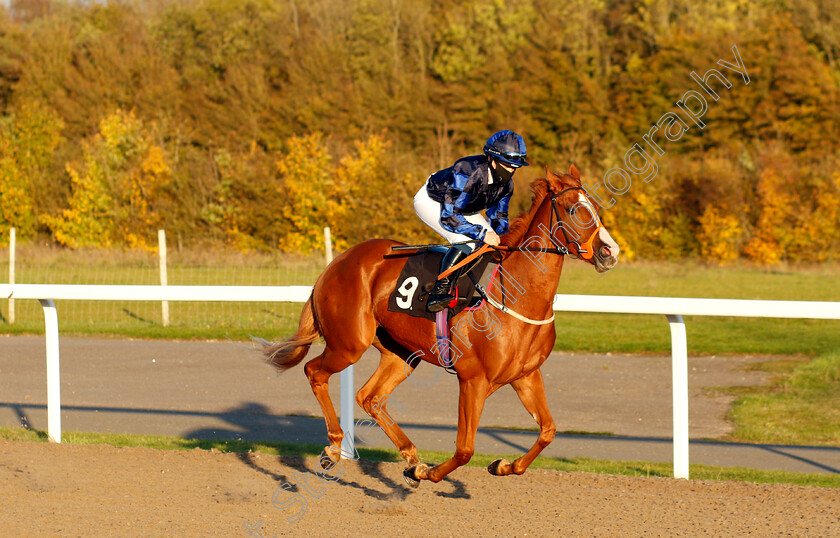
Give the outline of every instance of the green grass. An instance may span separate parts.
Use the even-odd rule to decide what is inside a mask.
[[[730,418],[737,427],[731,437],[739,441],[782,444],[800,444],[822,446],[840,446],[840,351],[833,351],[819,356],[810,361],[802,363],[786,363],[772,386],[745,390],[730,412]]]
[[[323,445],[260,442],[198,440],[161,436],[106,434],[75,432],[64,432],[62,441],[71,444],[105,444],[120,447],[144,447],[162,450],[189,450],[198,449],[237,453],[258,452],[273,455],[304,457],[314,457],[320,455]],[[808,486],[840,488],[840,476],[827,474],[810,474],[775,471],[767,471],[736,467],[719,467],[706,465],[692,464],[690,468],[690,476],[696,480],[739,481],[762,483],[784,483]],[[610,461],[587,458],[564,458],[538,457],[531,466],[532,469],[549,469],[558,471],[652,477],[669,477],[673,475],[673,466],[669,463],[657,463],[633,461]],[[45,432],[18,428],[0,427],[0,438],[18,441],[46,442],[47,436]],[[391,462],[402,462],[397,450],[358,448],[361,460]],[[475,454],[467,466],[485,467],[501,456],[512,462],[518,455],[486,455]],[[451,453],[433,451],[419,451],[420,458],[427,462],[439,463],[451,458]]]
[[[781,267],[769,270],[741,264],[721,268],[704,266],[693,261],[622,264],[602,275],[583,262],[567,260],[557,292],[578,294],[840,301],[840,273],[836,264],[801,268]],[[57,304],[62,335],[113,335],[133,338],[243,340],[252,334],[271,339],[286,337],[296,330],[301,304],[289,303],[170,303],[171,326],[163,328],[159,302],[106,302],[64,301]],[[688,316],[686,322],[689,350],[693,354],[765,354],[812,355],[840,348],[840,321]],[[312,285],[324,264],[318,256],[304,258],[278,255],[247,257],[241,255],[201,253],[170,264],[169,280],[171,284],[236,285]],[[664,316],[559,312],[555,323],[557,328],[556,350],[639,353],[644,352],[667,353],[670,349],[670,332]],[[17,282],[148,284],[157,282],[157,270],[153,260],[137,259],[138,254],[76,254],[50,251],[18,256],[18,260],[35,258],[41,261],[19,268]],[[43,318],[37,301],[16,301],[17,323],[9,324],[6,303],[0,300],[0,334],[43,334]]]

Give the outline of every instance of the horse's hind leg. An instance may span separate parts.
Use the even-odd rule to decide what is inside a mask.
[[[335,461],[340,459],[342,441],[344,436],[329,393],[329,379],[331,375],[358,361],[364,350],[358,351],[343,350],[339,351],[332,348],[328,345],[323,353],[306,364],[304,369],[311,386],[312,390],[320,405],[325,418],[330,446],[325,448],[325,453]]]
[[[399,450],[402,457],[411,465],[419,463],[416,446],[412,443],[393,419],[387,408],[390,394],[398,385],[410,375],[414,368],[407,364],[403,358],[384,346],[379,340],[373,344],[381,353],[380,365],[371,377],[358,392],[356,398],[359,404],[378,424]],[[360,433],[360,438],[367,441],[375,440],[366,437],[368,430]],[[402,408],[397,400],[391,402]],[[367,434],[371,437],[376,434]]]
[[[536,442],[528,452],[511,463],[503,459],[496,460],[488,466],[488,471],[492,474],[500,476],[512,474],[523,474],[527,468],[539,454],[554,438],[556,429],[555,424],[549,412],[545,392],[542,376],[540,370],[535,371],[511,383],[518,396],[526,409],[536,421],[540,428],[540,433]]]

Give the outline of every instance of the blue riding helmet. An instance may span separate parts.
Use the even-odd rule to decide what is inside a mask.
[[[484,152],[489,158],[494,158],[515,168],[530,165],[525,160],[527,153],[525,143],[522,137],[513,131],[507,130],[502,130],[492,135],[488,140],[484,147]]]

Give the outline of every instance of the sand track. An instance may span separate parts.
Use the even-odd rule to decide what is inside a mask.
[[[342,462],[334,471],[342,475],[337,483],[324,484],[314,473],[318,460],[250,454],[225,454],[214,451],[159,451],[143,448],[116,448],[104,445],[80,446],[0,440],[0,527],[3,535],[135,535],[248,536],[250,524],[252,536],[299,535],[353,535],[509,536],[756,535],[830,536],[840,528],[840,491],[813,487],[609,476],[530,469],[524,476],[494,477],[481,468],[461,468],[440,484],[423,483],[417,491],[406,488],[401,477],[402,463]],[[299,495],[307,500],[306,512],[295,523],[287,522],[303,505],[295,501],[282,510],[272,505],[272,496],[280,484],[298,482],[294,489],[276,492],[279,505]],[[300,478],[305,476],[310,494]]]

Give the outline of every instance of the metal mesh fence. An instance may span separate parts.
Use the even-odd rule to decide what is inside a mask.
[[[31,284],[84,284],[153,285],[161,283],[158,256],[153,252],[128,252],[116,250],[74,251],[18,245],[15,259],[15,282]],[[168,285],[183,285],[246,286],[313,285],[324,266],[323,254],[307,257],[278,254],[246,254],[207,250],[208,251],[170,252],[167,267]],[[234,329],[258,330],[295,327],[301,304],[268,302],[168,302],[170,327],[174,329],[217,330],[221,336]],[[125,333],[163,330],[161,302],[148,301],[57,301],[61,330],[97,331]],[[27,329],[38,330],[43,324],[43,316],[39,302],[32,300],[16,300],[14,304],[14,324],[10,320],[9,301],[0,301],[0,322],[14,332]],[[9,260],[7,256],[0,264],[0,275],[9,275]]]

